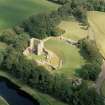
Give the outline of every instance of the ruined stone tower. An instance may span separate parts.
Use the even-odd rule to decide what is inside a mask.
[[[44,46],[43,41],[33,38],[31,39],[30,40],[30,48],[32,51],[32,53],[37,53],[35,54],[40,55],[44,52],[43,51]]]

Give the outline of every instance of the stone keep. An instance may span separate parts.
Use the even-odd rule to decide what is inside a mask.
[[[30,47],[33,53],[37,53],[35,54],[40,55],[44,52],[43,51],[44,46],[43,41],[33,38],[31,39],[30,40]]]

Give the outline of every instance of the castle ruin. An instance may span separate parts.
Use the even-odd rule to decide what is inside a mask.
[[[43,53],[44,44],[43,41],[40,40],[35,38],[31,38],[30,40],[30,44],[28,48],[23,52],[25,55],[32,54],[32,53],[38,55],[44,54]]]

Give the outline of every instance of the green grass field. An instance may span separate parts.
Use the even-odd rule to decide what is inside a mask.
[[[75,69],[80,68],[84,63],[85,65],[85,61],[82,57],[79,52],[79,49],[74,46],[70,45],[65,42],[59,40],[53,39],[48,40],[45,44],[46,48],[56,53],[58,57],[60,57],[63,61],[63,65],[61,69],[53,71],[55,72],[63,74],[67,76],[73,76]]]
[[[1,30],[5,28],[9,28],[17,24],[19,24],[19,22],[23,21],[23,20],[32,15],[35,14],[43,12],[48,12],[54,10],[58,8],[58,5],[47,1],[48,0],[0,0],[0,30]]]
[[[105,57],[105,13],[103,12],[91,11],[93,12],[89,12],[88,14],[88,18],[90,25],[92,28],[94,32],[92,33],[94,34],[96,35],[94,35],[98,46],[100,49],[100,50],[104,57]]]
[[[0,105],[9,105],[4,98],[0,96]]]
[[[73,20],[74,21],[70,20],[72,21],[62,21],[60,25],[59,24],[59,28],[63,29],[64,31],[65,29],[65,33],[62,35],[65,37],[70,38],[74,40],[78,40],[87,36],[87,30],[85,30],[84,31],[83,26],[80,25],[77,21]]]

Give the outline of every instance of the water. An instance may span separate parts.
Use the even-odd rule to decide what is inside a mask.
[[[22,91],[18,90],[20,89],[13,84],[9,82],[11,81],[9,81],[5,79],[0,79],[0,96],[1,96],[11,105],[39,105],[39,103],[35,100],[31,98],[33,97],[31,97],[27,94]]]

